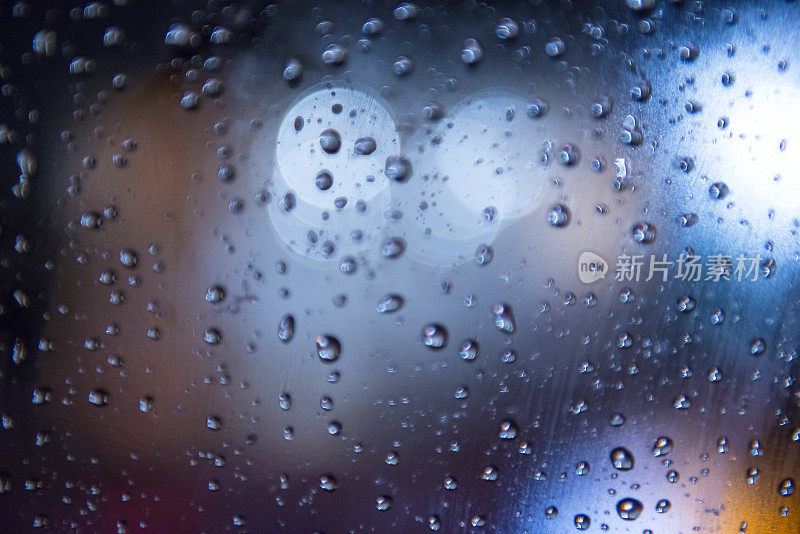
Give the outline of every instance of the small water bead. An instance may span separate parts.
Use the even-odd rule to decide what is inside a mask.
[[[574,518],[574,525],[577,530],[588,530],[591,524],[591,520],[588,515],[582,514],[577,514]]]
[[[397,182],[402,182],[408,179],[412,173],[412,168],[411,163],[406,157],[395,155],[391,155],[386,158],[384,169],[384,174],[391,180]]]
[[[551,39],[545,44],[545,48],[544,50],[546,55],[551,58],[556,58],[560,56],[564,53],[566,46],[562,39],[556,37]]]
[[[454,396],[457,399],[464,399],[468,397],[469,395],[469,391],[467,387],[468,386],[462,385],[456,389]]]
[[[498,477],[498,472],[496,467],[491,465],[486,465],[483,470],[481,476],[482,479],[488,481],[496,481]]]
[[[493,249],[489,246],[485,244],[481,244],[476,248],[475,255],[475,260],[478,265],[488,265],[492,261],[494,254]]]
[[[279,405],[281,409],[287,411],[291,409],[291,396],[287,393],[281,393],[279,396]]]
[[[766,346],[766,342],[761,338],[755,338],[751,343],[749,349],[750,354],[754,356],[759,356],[765,352]]]
[[[498,21],[495,30],[496,36],[500,39],[507,40],[516,38],[519,34],[520,31],[519,24],[515,21],[509,18],[503,18]]]
[[[722,380],[723,378],[723,374],[719,368],[715,367],[713,367],[708,373],[708,378],[709,382],[718,382]]]
[[[652,93],[652,87],[650,83],[645,80],[641,80],[632,87],[630,91],[631,98],[635,101],[639,102],[643,102],[647,101],[650,97]]]
[[[680,59],[686,62],[690,62],[695,60],[699,54],[699,50],[698,46],[693,43],[688,43],[679,47],[679,53]]]
[[[661,499],[656,503],[655,510],[657,513],[662,514],[667,512],[671,509],[671,504],[669,500],[665,499]]]
[[[220,181],[227,182],[233,179],[235,175],[235,169],[230,165],[220,165],[217,175]]]
[[[468,65],[475,65],[483,58],[483,49],[475,38],[470,38],[465,41],[461,54],[461,60]]]
[[[209,328],[204,331],[203,338],[206,344],[214,346],[220,344],[222,340],[222,334],[218,330],[213,328]]]
[[[729,190],[726,184],[722,182],[714,182],[709,188],[709,197],[715,200],[719,200],[725,198],[728,194]]]
[[[340,265],[340,271],[346,274],[352,274],[356,271],[357,265],[355,258],[350,257],[346,257],[341,260]]]
[[[447,333],[444,327],[438,324],[427,324],[422,331],[422,338],[424,345],[432,349],[441,349],[446,345],[447,339]]]
[[[511,349],[506,349],[501,355],[501,361],[504,363],[512,363],[516,361],[517,355],[515,351]]]
[[[418,7],[412,3],[404,2],[399,5],[395,8],[393,12],[393,16],[398,20],[403,21],[414,19],[418,15],[419,11]]]
[[[386,495],[382,495],[384,496],[379,496],[376,500],[376,509],[380,511],[386,511],[391,508],[393,503],[392,498]]]
[[[674,443],[670,437],[662,436],[657,438],[652,448],[653,455],[656,457],[664,456],[665,455],[672,451]]]
[[[558,514],[558,509],[554,506],[550,506],[545,509],[545,515],[546,519],[551,520],[557,518]]]
[[[544,101],[540,99],[534,99],[528,106],[527,111],[527,115],[531,118],[540,118],[545,115],[548,109],[548,105]]]
[[[548,221],[551,226],[556,227],[562,227],[566,226],[569,222],[570,218],[569,210],[565,206],[561,204],[557,204],[551,208],[548,214]]]
[[[480,527],[484,527],[486,524],[486,519],[482,516],[478,515],[474,515],[470,520],[471,527],[472,526],[476,528]]]
[[[220,418],[216,416],[208,416],[206,422],[206,426],[210,429],[216,431],[220,430],[222,427],[222,422]]]
[[[611,100],[607,97],[601,97],[594,102],[591,107],[591,113],[593,117],[598,119],[602,118],[607,117],[610,112],[612,108],[612,104]]]
[[[138,254],[134,251],[130,249],[125,248],[120,251],[119,260],[122,265],[128,268],[135,268],[138,262]]]
[[[678,472],[675,470],[669,470],[666,474],[666,478],[669,483],[676,483],[678,482],[680,477]]]
[[[323,52],[321,56],[323,63],[330,65],[341,65],[345,61],[347,54],[346,49],[340,45],[336,44],[330,44]]]
[[[381,19],[377,18],[370,18],[363,24],[362,30],[365,35],[376,35],[382,32],[385,27],[385,23]]]
[[[219,303],[223,301],[225,297],[225,289],[218,285],[215,285],[208,288],[205,296],[205,300],[210,303],[215,304]]]
[[[320,477],[320,481],[319,485],[322,490],[331,492],[337,490],[337,484],[335,479],[332,475],[328,474]]]
[[[482,220],[486,223],[490,223],[494,221],[497,215],[497,209],[492,206],[488,206],[482,210]]]
[[[459,350],[459,354],[461,359],[470,361],[476,359],[478,352],[478,343],[473,340],[465,340],[461,345]]]
[[[414,62],[409,58],[405,56],[400,56],[395,59],[393,65],[393,71],[395,75],[399,76],[403,76],[409,74],[413,70],[414,66]]]
[[[780,496],[787,497],[793,495],[794,491],[794,482],[792,478],[784,478],[778,485],[778,492]]]
[[[453,477],[449,475],[445,477],[444,482],[444,488],[447,490],[453,491],[457,489],[458,488],[458,484],[457,480]]]
[[[680,215],[676,218],[676,222],[682,227],[686,228],[691,227],[695,225],[699,219],[696,213],[686,213]]]
[[[284,343],[289,343],[292,339],[294,335],[295,329],[295,320],[294,316],[290,314],[286,314],[280,319],[278,327],[278,336],[280,340]]]
[[[373,153],[377,149],[377,145],[375,139],[371,137],[361,137],[356,140],[354,149],[356,155],[368,155]]]
[[[440,518],[436,515],[433,515],[428,518],[428,526],[431,531],[436,531],[440,530],[441,526],[441,522]]]
[[[378,312],[383,314],[395,312],[401,308],[404,302],[402,297],[398,295],[394,294],[388,294],[383,297],[379,303],[376,308]]]
[[[692,297],[687,295],[683,295],[678,298],[677,304],[677,310],[683,313],[688,313],[694,310],[696,305],[695,299]]]
[[[399,237],[392,237],[383,242],[381,249],[381,253],[385,258],[394,259],[402,255],[405,249],[405,241]]]
[[[299,59],[295,58],[289,58],[284,68],[283,73],[283,77],[286,81],[293,82],[300,79],[303,73],[303,66]]]
[[[495,325],[500,330],[509,334],[513,333],[515,329],[515,324],[511,308],[505,304],[499,303],[492,306],[491,315]]]
[[[634,465],[634,456],[630,451],[623,447],[617,447],[611,451],[610,456],[612,464],[617,470],[626,471],[633,469]]]
[[[342,428],[342,424],[337,421],[330,421],[327,426],[327,430],[330,435],[337,435],[341,432]]]
[[[90,392],[88,396],[88,403],[98,406],[103,407],[107,405],[109,401],[109,396],[107,392],[99,389],[95,389]]]
[[[653,242],[656,237],[656,230],[654,226],[648,223],[640,222],[632,227],[632,236],[634,240],[639,243],[645,244]]]
[[[223,89],[223,85],[221,81],[215,78],[211,78],[206,81],[202,87],[201,92],[204,96],[215,98],[221,95]]]
[[[588,462],[582,461],[576,465],[575,473],[579,476],[584,476],[589,474],[590,470],[590,466]]]
[[[676,410],[685,410],[691,408],[691,402],[685,395],[681,394],[681,395],[677,396],[673,402],[673,405]]]
[[[578,150],[573,144],[567,144],[562,146],[559,152],[559,161],[562,165],[567,166],[573,165],[578,162],[579,158],[579,154]]]
[[[337,338],[329,335],[318,335],[315,341],[316,342],[317,354],[320,359],[327,363],[335,362],[339,358],[341,351],[341,344]]]
[[[199,104],[200,99],[200,95],[193,91],[187,91],[181,99],[180,103],[181,107],[185,110],[193,110],[197,108]]]
[[[637,11],[643,11],[648,9],[652,9],[655,5],[655,0],[626,0],[626,5],[631,9]]]
[[[625,423],[626,419],[624,415],[623,414],[615,413],[610,417],[609,424],[613,427],[617,427],[621,426]]]
[[[752,467],[747,470],[746,477],[747,485],[751,485],[755,484],[758,480],[760,474],[758,468]]]
[[[82,214],[80,218],[80,223],[84,228],[91,229],[95,229],[99,228],[102,224],[103,220],[102,215],[96,212],[91,211],[87,211]]]
[[[330,172],[326,170],[321,170],[317,175],[315,179],[315,184],[318,189],[322,191],[325,191],[331,188],[333,184],[333,178]]]
[[[518,430],[517,426],[514,422],[510,420],[506,420],[501,423],[499,431],[499,435],[500,439],[509,440],[516,438]]]
[[[338,131],[334,129],[327,129],[322,131],[319,137],[319,142],[321,147],[326,153],[331,154],[337,153],[340,149],[341,145],[341,137]]]
[[[638,500],[631,498],[624,498],[616,503],[616,509],[619,516],[624,520],[630,521],[635,520],[638,518],[643,510],[643,504]]]

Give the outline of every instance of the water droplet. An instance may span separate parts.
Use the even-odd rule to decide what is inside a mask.
[[[492,318],[496,327],[502,331],[510,334],[514,332],[515,328],[515,324],[511,308],[505,304],[499,303],[493,306],[491,312]]]
[[[447,339],[447,332],[443,326],[436,324],[427,324],[422,331],[422,339],[425,346],[434,349],[441,349],[446,345]]]
[[[398,182],[402,182],[406,180],[411,176],[412,170],[411,162],[407,158],[396,155],[392,155],[387,157],[384,170],[385,175],[391,180]]]
[[[320,134],[319,139],[320,146],[326,153],[331,154],[337,153],[341,146],[341,137],[337,130],[331,129],[326,129]]]
[[[464,42],[464,46],[461,53],[461,60],[468,65],[475,65],[482,59],[483,53],[483,49],[475,38],[469,38]]]
[[[591,524],[591,520],[588,515],[583,514],[579,514],[574,517],[574,525],[577,530],[588,530]]]
[[[564,53],[566,46],[562,39],[556,37],[549,40],[545,45],[545,53],[548,57],[555,58],[560,56]]]
[[[548,214],[548,221],[551,226],[556,227],[563,227],[568,225],[570,219],[569,210],[565,206],[561,204],[557,204],[551,208]]]
[[[345,61],[347,53],[346,49],[340,45],[336,44],[330,44],[323,52],[321,58],[325,64],[334,65],[340,65]]]
[[[635,242],[646,244],[653,242],[656,237],[656,230],[654,226],[648,223],[640,222],[633,226],[632,231],[632,236]]]
[[[339,358],[341,351],[341,346],[339,340],[335,337],[327,335],[318,335],[316,341],[317,353],[320,359],[327,363],[331,363],[335,361]]]
[[[390,313],[394,312],[398,310],[402,307],[403,303],[403,299],[401,296],[394,294],[388,294],[383,297],[379,303],[376,308],[379,313]]]
[[[498,21],[495,30],[496,36],[500,39],[507,40],[516,38],[519,34],[520,30],[518,23],[509,18],[503,18]]]
[[[337,490],[337,484],[335,479],[331,474],[327,474],[320,477],[319,485],[322,490],[331,492]]]
[[[381,248],[381,253],[385,258],[394,259],[402,255],[405,249],[405,241],[399,237],[393,237],[385,240]]]
[[[222,334],[217,330],[213,328],[211,328],[204,331],[203,338],[206,343],[210,345],[217,345],[221,342],[222,338]]]
[[[376,141],[371,137],[361,137],[356,140],[355,147],[355,153],[358,155],[368,155],[372,153],[376,150],[377,146]]]
[[[215,304],[219,303],[223,301],[225,297],[225,289],[218,285],[215,285],[208,288],[205,296],[205,300],[210,303]]]
[[[295,329],[295,321],[294,316],[290,314],[285,314],[281,319],[278,326],[278,337],[283,343],[287,343],[291,341],[294,335]]]
[[[657,438],[652,448],[653,455],[657,457],[665,455],[672,451],[673,446],[673,442],[671,438],[664,436],[662,436]]]
[[[506,420],[501,423],[499,431],[499,435],[500,439],[509,440],[516,438],[518,429],[515,423],[510,420]]]
[[[216,416],[208,416],[206,422],[206,426],[210,429],[216,431],[220,430],[222,427],[222,422],[220,418]]]
[[[634,465],[634,456],[630,451],[623,447],[617,447],[611,451],[610,456],[612,464],[617,470],[626,471],[633,469]]]
[[[793,495],[794,491],[794,482],[792,478],[785,478],[779,483],[778,488],[778,492],[781,496],[786,497]]]
[[[460,347],[459,354],[462,359],[470,361],[476,359],[478,352],[478,345],[476,341],[472,340],[465,340]]]
[[[137,266],[138,260],[138,255],[135,251],[125,248],[127,249],[122,249],[119,256],[120,262],[124,266],[132,269]]]
[[[751,343],[749,349],[751,355],[755,356],[759,356],[765,352],[766,346],[766,342],[761,338],[755,338]]]
[[[376,500],[376,509],[380,511],[386,511],[390,509],[393,503],[391,497],[385,495],[379,496]]]
[[[618,515],[624,520],[632,521],[637,519],[643,510],[643,506],[641,502],[632,498],[625,498],[617,502],[616,508]]]

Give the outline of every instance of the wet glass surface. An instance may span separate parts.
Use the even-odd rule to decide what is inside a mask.
[[[797,352],[800,345],[800,169],[797,29],[800,16],[796,2],[512,2],[508,3],[264,2],[0,2],[0,415],[0,516],[4,529],[98,532],[445,532],[560,533],[580,530],[643,533],[799,532],[800,425]]]

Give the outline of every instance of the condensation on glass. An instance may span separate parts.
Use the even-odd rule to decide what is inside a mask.
[[[797,352],[800,345],[800,193],[798,9],[796,2],[546,1],[476,3],[144,1],[46,2],[0,2],[0,517],[5,531],[168,532],[469,532],[796,533],[799,529],[800,423]]]

